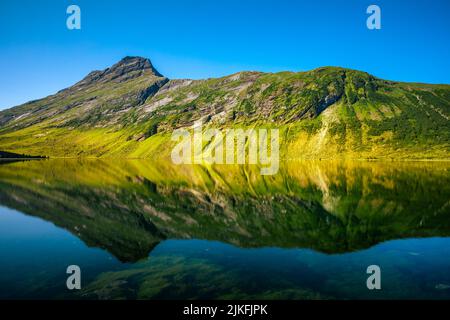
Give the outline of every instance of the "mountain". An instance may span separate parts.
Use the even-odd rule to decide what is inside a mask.
[[[113,66],[102,71],[93,71],[78,83],[53,95],[0,112],[0,150],[18,154],[58,157],[122,157],[145,158],[168,157],[174,143],[170,139],[173,129],[192,126],[195,121],[201,119],[205,127],[280,128],[281,156],[286,158],[443,159],[450,159],[450,85],[440,85],[394,82],[380,79],[364,72],[336,67],[325,67],[305,72],[281,72],[277,73],[241,72],[220,78],[200,80],[180,79],[170,80],[159,73],[148,59],[137,57],[126,57]]]

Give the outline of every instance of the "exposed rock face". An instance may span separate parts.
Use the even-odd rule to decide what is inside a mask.
[[[159,77],[163,77],[153,66],[149,59],[138,57],[125,57],[113,66],[102,71],[94,71],[90,73],[82,80],[75,85],[76,87],[83,86],[88,86],[97,83],[105,83],[111,81],[119,83],[144,75]]]
[[[110,74],[120,75],[119,76],[133,71],[137,71],[148,70],[155,76],[159,77],[163,77],[153,66],[150,60],[146,58],[138,57],[131,57],[127,56],[117,63],[110,68]]]
[[[185,87],[193,83],[193,80],[187,79],[174,79],[176,80],[171,80],[156,94],[161,94],[165,92],[172,91],[173,91],[180,88]]]

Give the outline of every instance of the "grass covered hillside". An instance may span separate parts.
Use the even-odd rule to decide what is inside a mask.
[[[148,59],[137,57],[127,57],[104,71],[93,71],[78,83],[51,96],[0,112],[0,150],[13,153],[57,157],[97,157],[152,158],[169,156],[173,143],[170,138],[174,128],[191,127],[196,120],[203,119],[204,127],[227,128],[279,128],[282,158],[317,158],[442,159],[450,159],[450,85],[436,85],[394,82],[379,79],[363,72],[335,67],[325,67],[306,72],[283,72],[277,73],[243,72],[220,78],[201,80],[170,80],[159,74]]]

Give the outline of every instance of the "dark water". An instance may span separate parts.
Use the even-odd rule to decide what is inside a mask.
[[[137,299],[233,298],[238,299],[360,299],[401,298],[450,299],[450,163],[344,162],[289,162],[282,165],[276,176],[260,176],[258,168],[245,166],[191,167],[141,161],[61,160],[45,160],[0,164],[0,298]],[[66,287],[66,267],[77,264],[82,269],[82,290],[69,291]],[[367,290],[368,265],[378,265],[381,269],[381,290]]]

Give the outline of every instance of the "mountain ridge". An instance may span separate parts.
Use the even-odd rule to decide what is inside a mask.
[[[145,157],[168,156],[167,151],[171,144],[169,135],[174,129],[191,126],[197,120],[202,120],[206,127],[257,127],[266,126],[280,128],[283,138],[284,158],[415,158],[448,159],[450,152],[450,85],[422,84],[383,80],[361,71],[337,67],[322,67],[309,71],[268,73],[253,71],[243,71],[228,76],[200,80],[184,79],[168,79],[158,72],[149,59],[127,56],[112,66],[101,71],[93,71],[74,85],[46,98],[32,101],[0,112],[0,150],[11,152],[59,157]]]

